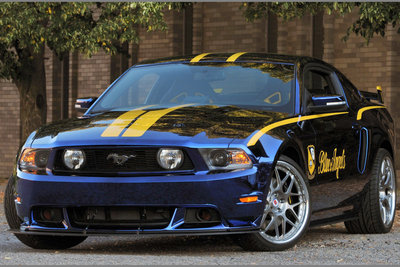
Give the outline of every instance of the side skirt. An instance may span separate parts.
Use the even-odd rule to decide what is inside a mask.
[[[355,212],[353,211],[351,212],[333,217],[324,219],[321,219],[310,222],[310,227],[313,227],[325,225],[337,223],[355,219],[359,218],[358,217],[358,212]]]

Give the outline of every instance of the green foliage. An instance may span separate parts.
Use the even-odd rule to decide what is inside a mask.
[[[168,8],[171,9],[173,9],[179,11],[188,7],[193,6],[194,3],[192,2],[169,2],[168,4]]]
[[[61,58],[66,52],[77,51],[90,55],[97,52],[101,49],[112,54],[119,50],[119,44],[126,41],[133,42],[138,42],[138,25],[150,30],[165,30],[166,26],[163,16],[163,11],[167,8],[176,8],[168,3],[144,2],[106,2],[100,3],[78,2],[2,2],[0,6],[0,78],[12,79],[16,81],[21,80],[28,67],[33,54],[38,53],[45,44]]]
[[[289,20],[301,17],[306,14],[315,14],[316,12],[323,11],[330,15],[334,12],[343,15],[353,12],[357,12],[358,16],[354,22],[348,28],[346,34],[343,39],[346,41],[351,33],[362,36],[367,42],[376,35],[384,36],[387,25],[392,25],[394,28],[399,23],[400,17],[400,3],[396,2],[262,2],[250,3],[241,4],[244,11],[244,16],[250,21],[268,16],[268,12],[273,13],[285,20]],[[400,33],[400,29],[397,31]]]
[[[351,32],[352,32],[363,37],[368,41],[375,35],[385,36],[386,27],[390,25],[395,28],[400,19],[400,3],[396,2],[363,2],[355,4],[359,9],[359,16],[355,22],[348,28],[347,33],[347,38]],[[400,29],[398,29],[398,33],[400,33]]]
[[[306,2],[308,3],[300,2],[251,2],[247,3],[243,3],[241,7],[245,9],[244,12],[245,17],[250,21],[252,21],[256,19],[265,18],[267,17],[269,12],[277,15],[285,20],[289,20],[304,16],[308,12],[314,13],[320,10],[326,4],[318,2]]]

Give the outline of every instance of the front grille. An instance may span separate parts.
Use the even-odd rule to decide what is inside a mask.
[[[160,173],[168,171],[159,166],[157,159],[158,148],[129,148],[125,147],[121,148],[114,148],[105,147],[101,148],[85,148],[81,149],[85,152],[86,162],[82,168],[78,170],[70,170],[64,165],[62,156],[65,149],[61,149],[56,152],[55,161],[53,171],[55,175],[116,175],[139,173]],[[180,168],[174,171],[176,172],[193,170],[194,167],[192,162],[186,152],[184,152],[184,161]],[[134,155],[134,157],[128,159],[125,163],[121,164],[114,163],[113,159],[106,159],[109,155],[114,153],[120,155]]]
[[[161,229],[168,226],[173,214],[174,208],[162,207],[140,207],[118,206],[116,207],[80,207],[67,209],[69,219],[73,227],[93,229],[126,229],[139,228],[144,229],[148,228],[157,229]]]

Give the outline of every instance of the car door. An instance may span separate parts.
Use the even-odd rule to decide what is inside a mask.
[[[345,93],[335,72],[326,66],[320,66],[317,63],[305,68],[303,80],[306,104],[305,108],[307,115],[313,115],[316,117],[310,121],[316,135],[315,144],[309,144],[309,152],[315,153],[315,177],[317,185],[312,187],[313,203],[313,209],[316,213],[321,212],[320,217],[328,216],[329,217],[337,215],[343,211],[335,213],[334,209],[339,208],[353,208],[345,203],[350,199],[354,193],[351,185],[357,177],[356,169],[358,148],[358,142],[356,122],[356,114],[350,107],[347,101]]]

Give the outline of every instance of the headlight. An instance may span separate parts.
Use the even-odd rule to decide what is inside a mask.
[[[199,149],[200,153],[207,164],[210,170],[226,170],[243,169],[247,169],[252,167],[252,162],[246,152],[241,149]]]
[[[162,148],[158,150],[157,156],[157,160],[160,166],[165,169],[170,170],[178,169],[182,164],[184,159],[184,155],[182,151],[178,149],[177,149]]]
[[[76,149],[66,149],[63,154],[63,158],[65,166],[72,170],[77,170],[81,168],[84,164],[86,160],[85,155],[85,154],[82,150]]]
[[[39,174],[46,174],[46,168],[50,152],[50,150],[48,149],[34,149],[28,148],[23,151],[23,152],[20,157],[19,162],[19,169],[22,171],[30,173]]]
[[[211,150],[209,154],[209,160],[212,166],[219,167],[224,167],[228,165],[229,163],[229,153],[225,150]]]

